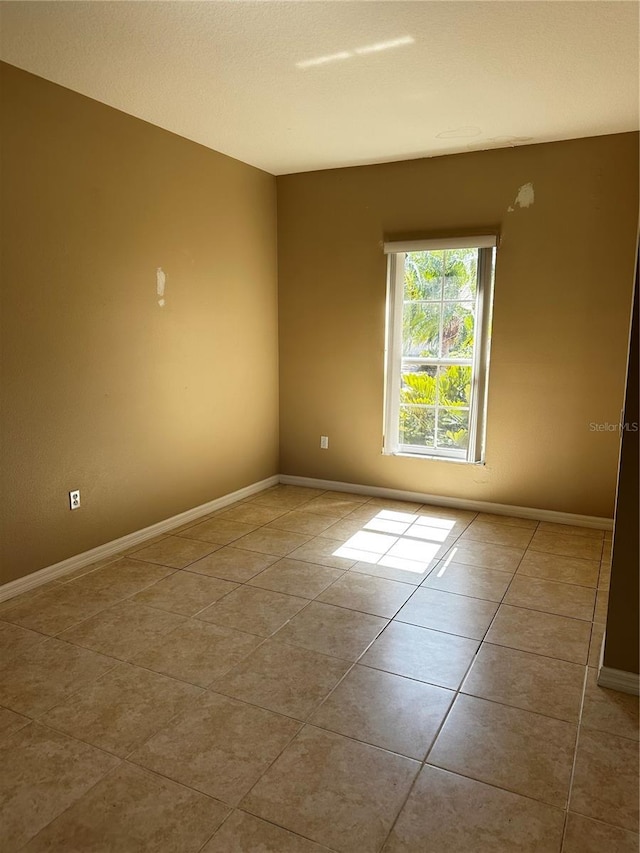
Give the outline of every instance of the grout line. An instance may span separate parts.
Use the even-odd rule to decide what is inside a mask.
[[[576,727],[576,736],[574,742],[573,757],[568,786],[565,808],[565,817],[563,829],[561,849],[564,847],[568,819],[568,815],[570,804],[577,759],[578,745],[582,720],[582,716],[586,694],[588,675],[588,664],[585,668],[580,706],[578,718],[578,723]]]

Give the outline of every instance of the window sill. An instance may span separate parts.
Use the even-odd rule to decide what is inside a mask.
[[[404,451],[383,451],[381,455],[385,456],[407,458],[417,460],[433,461],[468,465],[483,466],[487,463],[483,460],[469,460],[462,458],[458,458],[441,455],[432,455],[420,453],[411,453]]]

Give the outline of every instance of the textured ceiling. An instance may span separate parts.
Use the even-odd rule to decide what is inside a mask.
[[[523,2],[467,2],[460,0],[437,2],[196,2],[177,0],[170,2],[1,2],[3,60],[274,174],[394,160],[627,131],[639,128],[639,5],[635,2]]]

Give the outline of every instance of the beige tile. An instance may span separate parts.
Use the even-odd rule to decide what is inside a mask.
[[[315,537],[290,553],[290,557],[297,560],[310,562],[326,566],[345,570],[354,565],[355,560],[337,556],[336,552],[340,549],[341,545],[339,541],[332,539],[320,537]]]
[[[273,634],[309,603],[307,599],[244,585],[228,595],[220,601],[198,614],[198,619],[265,637]]]
[[[178,569],[183,569],[198,560],[216,550],[220,546],[215,544],[193,539],[185,538],[181,536],[167,536],[161,541],[135,552],[135,560],[142,560]]]
[[[577,727],[573,724],[466,695],[459,695],[428,757],[430,764],[563,808],[568,796]]]
[[[236,541],[237,548],[284,557],[310,540],[309,536],[262,527]]]
[[[0,601],[0,618],[4,619],[4,614],[18,605],[22,605],[32,601],[36,598],[40,596],[46,591],[57,589],[62,584],[54,583],[42,585],[29,590],[16,596]]]
[[[324,531],[324,538],[330,538],[343,543],[353,536],[362,531],[398,534],[403,533],[409,526],[409,522],[385,521],[377,519],[379,513],[371,511],[369,516],[363,518],[350,515],[331,523]],[[390,525],[392,529],[383,529]],[[315,517],[322,518],[317,513]]]
[[[355,509],[344,518],[345,521],[353,520],[354,521],[368,522],[374,519],[383,519],[391,521],[404,523],[408,525],[416,521],[419,517],[416,510],[406,508],[382,506],[368,501]]]
[[[368,667],[356,665],[312,716],[309,721],[314,725],[419,760],[423,760],[455,696],[451,691]]]
[[[446,538],[442,540],[436,540],[409,536],[414,528],[410,528],[406,534],[398,538],[396,542],[389,547],[384,556],[391,558],[398,558],[402,560],[411,560],[428,564],[435,560],[439,560],[446,555],[454,540]]]
[[[524,549],[504,545],[458,540],[446,554],[446,558],[454,562],[502,571],[515,572],[524,554]]]
[[[383,617],[390,618],[395,614],[415,591],[413,586],[398,582],[354,572],[347,572],[317,597],[319,601]]]
[[[188,537],[187,531],[191,528],[209,519],[219,515],[219,511],[214,511],[214,512],[193,518],[184,524],[176,526],[167,531],[165,535],[169,535],[176,536],[185,534]]]
[[[305,505],[314,498],[311,495],[267,490],[266,491],[251,498],[247,503],[288,511],[300,506]]]
[[[239,586],[231,582],[193,572],[179,571],[136,595],[133,600],[138,603],[187,616],[192,616],[222,598]]]
[[[598,580],[599,565],[597,561],[571,557],[566,557],[529,550],[525,554],[517,572],[520,575],[525,575],[560,582],[596,587]]]
[[[512,605],[582,620],[591,621],[594,614],[595,592],[592,588],[529,577],[525,575],[516,575],[504,599],[504,603]]]
[[[40,719],[49,726],[116,755],[124,757],[167,723],[179,712],[191,706],[203,692],[200,688],[127,664],[121,664],[115,669],[80,690],[62,704],[49,711]]]
[[[208,693],[198,705],[148,741],[144,746],[131,756],[132,761],[233,806],[237,804],[285,747],[300,728],[299,723],[287,717],[213,693]]]
[[[382,853],[425,853],[426,849],[446,853],[558,853],[562,838],[564,815],[560,809],[428,765],[423,768]]]
[[[212,684],[212,690],[303,721],[327,695],[349,668],[349,663],[308,649],[286,645],[273,641],[268,641],[258,648],[230,672]]]
[[[600,529],[541,521],[537,529],[541,532],[564,535],[569,535],[585,537],[602,543],[606,531]]]
[[[92,591],[106,593],[112,603],[125,599],[165,578],[173,573],[173,569],[148,563],[131,558],[122,558],[69,583],[69,589]]]
[[[374,555],[372,559],[366,561],[360,560],[353,565],[351,571],[418,586],[427,578],[439,561],[435,558],[428,561],[413,560],[385,555],[381,557]]]
[[[32,631],[10,623],[0,622],[0,666],[4,662],[32,648],[46,639],[46,635]]]
[[[464,510],[451,507],[423,504],[418,511],[418,515],[422,518],[424,522],[430,525],[440,522],[446,522],[453,521],[459,524],[469,525],[478,515],[473,511]]]
[[[360,521],[365,530],[372,530],[395,535],[401,535],[407,532],[410,527],[423,523],[424,519],[420,516],[409,511],[401,511],[394,509],[384,509],[365,504],[364,508],[371,507],[367,515],[362,514]],[[351,518],[355,523],[361,513],[357,511],[344,518],[347,524]],[[441,529],[441,533],[446,537],[448,531],[453,528],[447,521]],[[456,522],[452,522],[454,527]]]
[[[639,730],[639,707],[640,701],[638,697],[598,686],[597,681],[597,669],[589,667],[588,672],[581,721],[583,727],[621,736],[638,741],[640,737]]]
[[[490,643],[585,665],[587,660],[591,627],[589,623],[579,620],[502,604],[486,637],[486,641]]]
[[[538,528],[533,537],[530,546],[532,550],[563,556],[599,561],[602,553],[602,539],[596,540],[589,537],[563,533],[554,533]]]
[[[77,569],[62,576],[57,579],[60,583],[67,583],[91,573],[96,570],[123,558],[120,554],[114,554]]]
[[[0,740],[4,740],[20,729],[29,724],[31,720],[6,708],[0,707]]]
[[[344,574],[342,570],[316,564],[286,558],[280,560],[248,581],[249,585],[278,592],[310,599],[314,598]]]
[[[304,505],[304,512],[316,513],[334,518],[343,517],[362,506],[367,500],[366,496],[343,495],[326,493],[313,499]]]
[[[427,516],[418,516],[417,520],[409,527],[402,537],[404,539],[415,539],[436,544],[445,544],[454,542],[467,528],[467,526],[458,522],[436,519],[434,520]]]
[[[483,638],[498,608],[498,604],[493,602],[450,593],[435,589],[420,587],[394,618],[398,621],[479,640]]]
[[[417,502],[408,501],[386,498],[372,497],[365,506],[382,510],[387,510],[410,514],[415,514],[419,512],[423,505]]]
[[[35,717],[57,704],[84,685],[104,674],[115,665],[115,661],[98,654],[62,642],[54,638],[50,638],[4,663],[0,669],[0,705],[28,716]]]
[[[247,633],[197,620],[188,620],[173,631],[131,657],[132,661],[141,666],[199,686],[206,687],[238,663],[261,642],[261,638]]]
[[[417,517],[389,510],[370,510],[366,516],[358,517],[355,512],[328,527],[324,533],[325,537],[345,541],[360,531],[373,532],[398,536],[404,534],[409,528],[412,522]]]
[[[222,804],[205,796],[128,764],[123,764],[108,775],[37,835],[25,849],[29,853],[57,850],[67,853],[124,853],[128,851],[143,851],[152,853],[196,853],[224,819],[229,809]]]
[[[473,540],[487,543],[511,546],[518,548],[526,548],[532,539],[533,531],[522,527],[490,522],[474,520],[461,535],[460,541]]]
[[[569,810],[638,833],[639,775],[638,741],[580,727]]]
[[[219,550],[193,563],[188,567],[188,571],[194,572],[235,582],[244,583],[277,561],[280,557],[273,555],[269,555],[228,547],[224,547]]]
[[[264,490],[246,500],[251,501],[267,496],[292,497],[298,497],[301,501],[306,501],[328,492],[324,489],[283,483],[279,483]]]
[[[285,509],[262,506],[252,503],[242,503],[221,511],[217,516],[220,520],[238,522],[261,526],[270,522],[286,513]]]
[[[509,648],[483,643],[461,689],[464,693],[560,719],[578,723],[584,683],[584,666],[569,662],[541,656]]]
[[[3,620],[49,635],[55,635],[113,604],[113,597],[103,590],[96,591],[75,589],[72,584],[56,585],[56,586],[32,597],[28,597],[13,607],[3,611],[2,616]]]
[[[337,553],[348,558],[361,559],[365,558],[369,555],[381,555],[385,553],[395,544],[399,541],[399,537],[394,535],[373,530],[361,529],[341,543]]]
[[[385,630],[361,659],[360,663],[368,666],[452,689],[458,688],[477,650],[479,644],[474,640],[393,621]]]
[[[598,590],[609,590],[610,586],[611,568],[610,563],[601,562],[600,566],[600,570],[598,578]]]
[[[529,519],[503,515],[487,513],[479,513],[475,519],[479,522],[484,522],[494,524],[500,524],[527,529],[534,531],[538,526],[539,522],[534,519]]]
[[[244,809],[319,843],[345,853],[373,853],[379,849],[401,807],[419,767],[418,762],[307,725],[243,800]]]
[[[637,853],[640,848],[640,839],[637,833],[633,833],[577,814],[568,813],[567,824],[562,853],[626,853]]]
[[[442,561],[436,565],[423,582],[422,586],[426,588],[439,589],[443,591],[497,602],[501,601],[512,579],[513,575],[509,572],[498,571],[446,561]]]
[[[121,557],[133,555],[138,551],[142,549],[162,542],[171,534],[167,533],[163,533],[156,536],[150,537],[136,543],[130,547],[121,551],[118,556]]]
[[[60,637],[70,643],[122,660],[128,660],[149,644],[157,643],[159,639],[185,621],[184,617],[155,609],[134,602],[126,601],[100,613],[63,633]]]
[[[600,666],[600,661],[605,629],[605,623],[594,623],[592,627],[589,647],[588,666],[596,668]]]
[[[236,810],[218,831],[203,849],[201,853],[330,853],[326,848],[242,811]]]
[[[416,521],[411,525],[406,534],[409,537],[415,537],[429,541],[443,543],[447,540],[454,541],[468,529],[469,522],[452,519],[445,519],[436,517],[429,515],[418,515]]]
[[[608,590],[599,589],[596,596],[596,604],[593,619],[595,622],[606,623],[608,608],[608,604],[609,594]]]
[[[7,851],[17,850],[72,804],[120,762],[116,757],[34,723],[16,732],[0,744],[0,849]]]
[[[260,524],[227,520],[225,517],[216,516],[189,528],[183,535],[191,539],[198,540],[223,546],[231,543],[251,532],[257,528]]]
[[[294,510],[278,517],[265,526],[270,528],[313,536],[317,535],[324,531],[331,525],[338,521],[338,517],[323,515],[317,513]]]
[[[356,660],[387,624],[387,620],[371,615],[312,601],[307,607],[291,619],[275,636],[277,640],[347,660]]]

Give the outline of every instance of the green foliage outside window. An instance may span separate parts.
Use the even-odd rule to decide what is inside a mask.
[[[427,365],[410,362],[412,358],[472,359],[474,343],[474,318],[477,277],[477,249],[412,252],[405,256],[404,306],[403,317],[403,354],[404,362],[400,398],[400,441],[405,444],[466,448],[468,443],[469,413],[472,378],[471,365]]]

